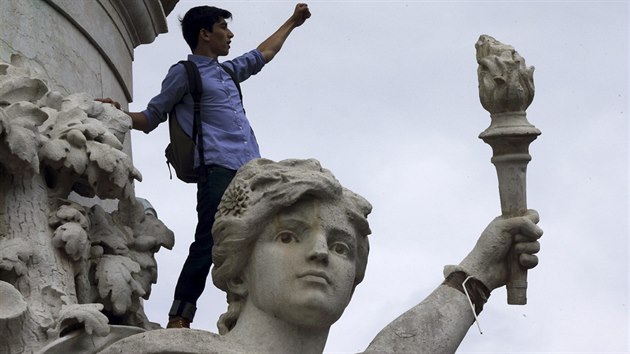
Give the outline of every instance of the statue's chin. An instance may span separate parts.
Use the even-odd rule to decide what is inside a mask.
[[[343,313],[348,302],[340,303],[340,302],[320,297],[307,297],[300,300],[300,303],[287,305],[283,306],[283,310],[279,313],[274,314],[274,316],[282,319],[288,323],[301,327],[323,329],[327,329],[339,319]]]

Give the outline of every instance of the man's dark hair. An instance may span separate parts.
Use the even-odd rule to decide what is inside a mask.
[[[229,11],[211,6],[198,6],[190,9],[184,16],[185,17],[179,19],[182,29],[183,37],[193,52],[196,48],[198,43],[198,37],[200,29],[205,29],[212,33],[213,25],[223,19],[231,19],[232,15]]]

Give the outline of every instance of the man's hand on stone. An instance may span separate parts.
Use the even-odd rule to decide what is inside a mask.
[[[117,109],[121,109],[121,107],[120,103],[108,97],[109,98],[98,98],[94,100],[97,101],[104,103],[108,103],[114,105]]]

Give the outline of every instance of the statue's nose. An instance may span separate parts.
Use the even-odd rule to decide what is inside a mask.
[[[309,251],[309,259],[315,261],[321,262],[325,264],[328,264],[329,251],[325,234],[321,232],[317,232],[313,237],[311,248]]]

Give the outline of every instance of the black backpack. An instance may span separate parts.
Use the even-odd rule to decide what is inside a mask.
[[[169,114],[169,126],[170,142],[165,151],[166,161],[168,167],[171,180],[170,166],[174,168],[177,177],[181,180],[187,183],[195,183],[199,181],[200,176],[194,168],[194,156],[195,150],[197,150],[202,170],[205,165],[203,141],[200,114],[200,101],[202,93],[202,87],[201,78],[196,64],[190,61],[181,61],[177,64],[183,64],[187,73],[190,92],[194,102],[193,113],[193,122],[192,137],[188,136],[181,127],[175,115],[175,107]],[[242,103],[242,92],[238,81],[235,76],[234,72],[227,66],[221,64],[221,67],[227,72],[234,82],[238,90]]]

